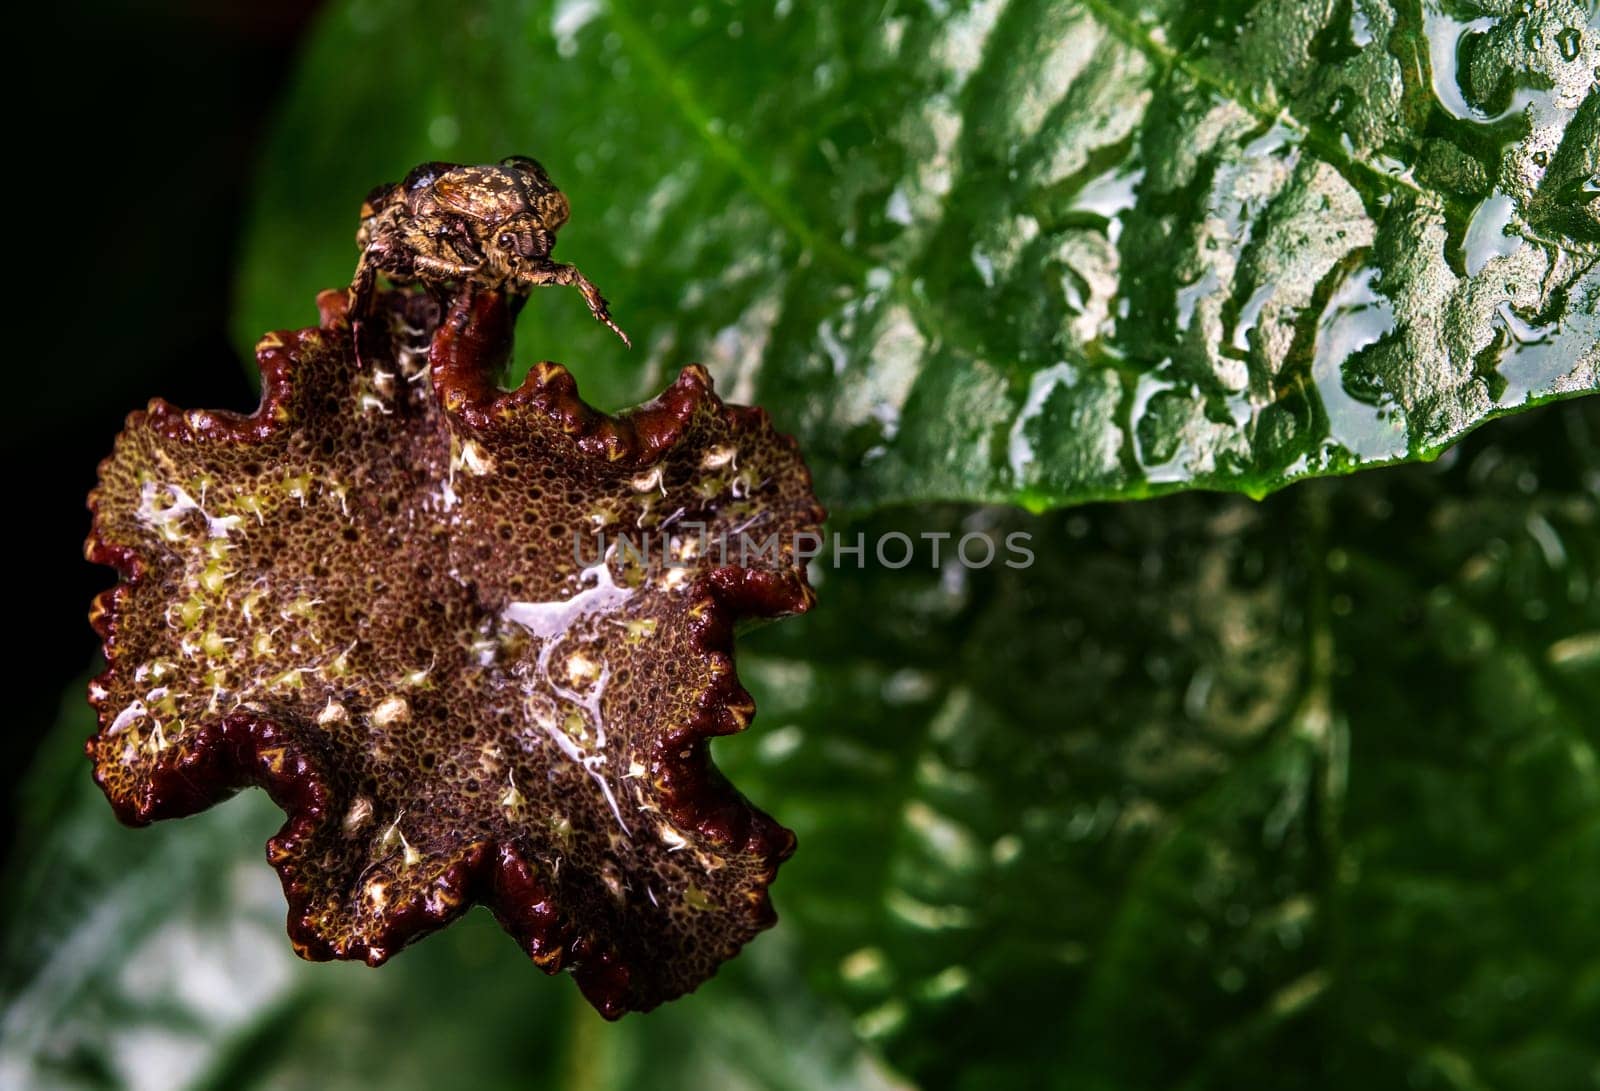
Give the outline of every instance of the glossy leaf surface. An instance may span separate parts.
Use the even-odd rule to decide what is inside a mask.
[[[558,356],[611,408],[636,401],[687,362],[704,361],[735,400],[764,405],[803,442],[829,507],[859,511],[908,500],[1010,501],[1035,509],[1200,486],[1262,494],[1294,478],[1431,455],[1478,422],[1546,399],[1595,390],[1600,337],[1599,18],[1593,3],[1485,4],[1122,3],[1109,0],[862,4],[717,3],[676,10],[626,1],[452,5],[362,0],[328,10],[267,152],[241,289],[240,342],[293,320],[311,293],[350,277],[356,209],[367,189],[423,160],[492,161],[513,151],[538,156],[572,200],[576,218],[557,249],[603,285],[641,348],[631,356],[590,325],[574,299],[542,299],[524,320],[523,364]]]

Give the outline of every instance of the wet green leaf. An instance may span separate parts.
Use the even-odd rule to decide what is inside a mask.
[[[1192,495],[1030,519],[989,509],[865,526],[863,533],[944,531],[997,538],[1027,530],[1040,562],[1026,569],[931,567],[931,541],[901,573],[826,571],[815,616],[765,638],[739,666],[761,705],[755,747],[723,751],[731,776],[796,828],[802,849],[786,868],[779,908],[807,940],[809,980],[851,1007],[857,1032],[927,1086],[1517,1088],[1591,1088],[1600,1076],[1600,761],[1600,415],[1572,408],[1457,448],[1439,465],[1311,484],[1262,502]]]
[[[1423,4],[1049,0],[858,3],[721,2],[674,9],[624,0],[430,5],[402,0],[346,0],[323,16],[266,156],[241,290],[240,340],[304,320],[314,291],[350,277],[356,210],[367,189],[423,160],[538,155],[571,197],[576,215],[558,247],[604,288],[640,347],[631,357],[588,319],[575,295],[543,292],[523,321],[523,361],[564,356],[591,397],[611,407],[641,398],[687,361],[704,360],[735,399],[760,401],[801,438],[830,505],[859,512],[906,500],[1007,501],[1037,509],[1200,486],[1261,494],[1295,478],[1429,455],[1485,418],[1595,388],[1600,337],[1599,16],[1592,0],[1526,5],[1427,0]]]
[[[295,962],[281,932],[282,898],[259,847],[276,822],[256,792],[199,817],[133,832],[115,828],[78,755],[88,716],[77,704],[32,779],[23,865],[7,884],[0,1084],[130,1087],[195,1079],[202,1086],[517,1086],[557,1080],[577,1087],[880,1086],[903,1077],[928,1087],[1219,1088],[1277,1086],[1584,1090],[1599,1072],[1600,762],[1600,416],[1574,404],[1480,433],[1439,463],[1304,485],[1262,503],[1203,493],[1033,517],[999,509],[952,509],[841,528],[845,547],[862,533],[870,569],[824,567],[816,612],[744,641],[739,666],[761,709],[750,734],[718,744],[718,762],[751,797],[798,831],[801,846],[773,889],[782,921],[691,998],[605,1026],[566,988],[545,978],[481,915],[419,944],[382,969]],[[879,532],[906,533],[918,548],[910,566],[886,570],[871,559]]]

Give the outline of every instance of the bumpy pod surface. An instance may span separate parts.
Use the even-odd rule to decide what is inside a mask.
[[[709,762],[708,739],[743,729],[754,709],[733,668],[734,623],[806,610],[813,599],[797,549],[823,520],[801,457],[761,410],[722,404],[703,369],[690,366],[657,400],[614,418],[587,408],[565,368],[543,363],[512,393],[491,382],[510,350],[511,309],[496,292],[461,293],[446,312],[424,295],[383,295],[375,318],[351,324],[342,292],[323,293],[319,327],[268,335],[258,348],[264,395],[253,415],[179,410],[159,400],[129,418],[91,498],[90,559],[114,566],[123,578],[93,606],[109,667],[90,687],[100,726],[86,746],[98,780],[121,820],[135,825],[196,812],[249,785],[265,788],[289,817],[267,848],[289,901],[288,934],[304,958],[382,960],[482,902],[544,970],[567,969],[605,1016],[649,1008],[695,987],[774,918],[767,890],[794,837],[739,796]]]

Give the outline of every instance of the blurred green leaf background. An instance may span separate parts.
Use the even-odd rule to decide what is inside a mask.
[[[360,197],[420,160],[540,156],[575,207],[557,251],[601,284],[638,347],[629,355],[566,293],[540,293],[521,318],[518,367],[557,356],[605,409],[648,397],[683,363],[707,362],[725,395],[766,405],[802,442],[839,533],[1031,533],[1033,567],[824,568],[816,611],[743,638],[738,667],[760,710],[749,734],[717,743],[718,761],[740,788],[800,835],[773,891],[782,921],[693,996],[611,1026],[526,962],[483,912],[415,946],[382,970],[296,962],[282,933],[282,897],[259,848],[278,820],[259,794],[144,832],[117,828],[78,754],[93,721],[75,688],[25,787],[19,857],[8,877],[0,1085],[26,1087],[1293,1087],[1582,1089],[1600,1086],[1600,418],[1593,400],[1553,405],[1453,440],[1489,418],[1593,390],[1600,329],[1600,102],[1596,5],[1026,2],[426,4],[363,0],[324,11],[264,154],[240,278],[238,341],[311,320],[313,292],[349,278]]]

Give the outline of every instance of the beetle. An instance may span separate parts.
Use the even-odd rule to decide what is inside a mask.
[[[536,159],[512,155],[496,165],[464,165],[432,161],[415,167],[401,182],[377,186],[364,201],[356,240],[362,252],[352,285],[355,313],[364,313],[370,303],[378,272],[397,284],[420,283],[428,287],[468,283],[525,296],[534,287],[546,285],[577,286],[593,315],[631,346],[627,334],[612,320],[602,293],[574,266],[550,260],[558,229],[570,218],[569,202]]]

